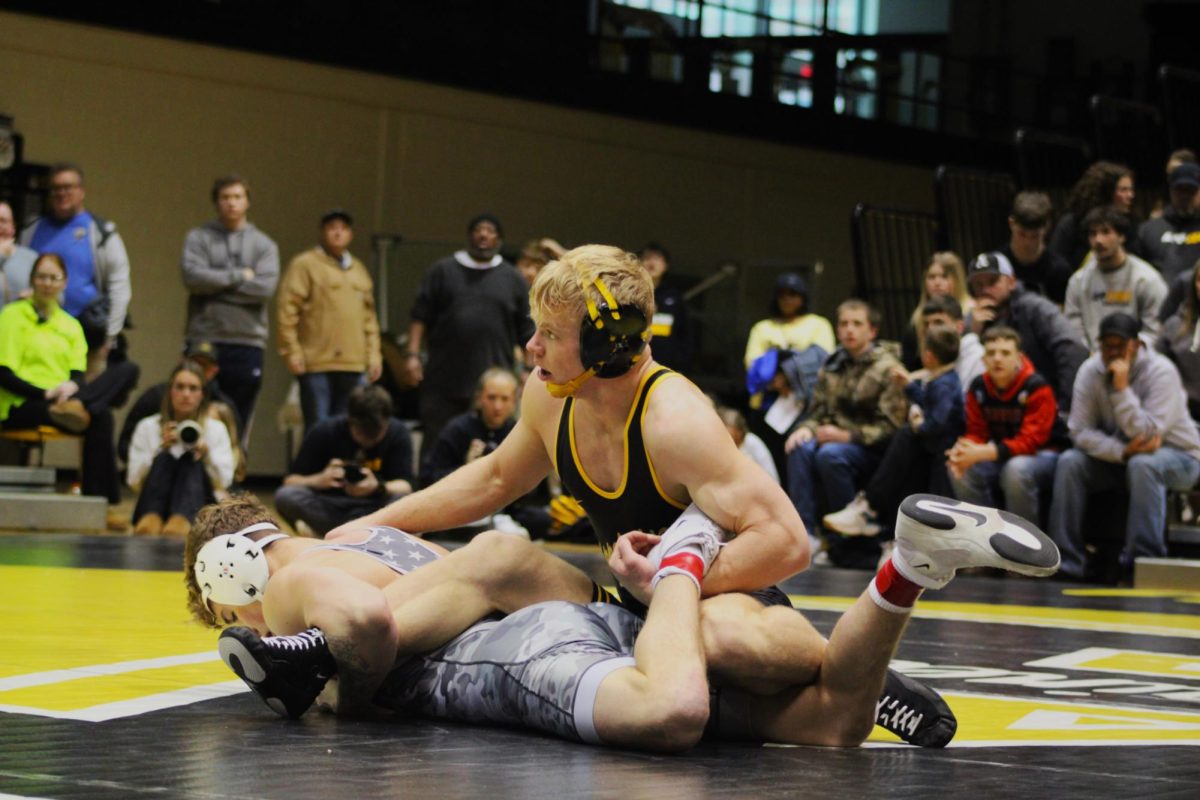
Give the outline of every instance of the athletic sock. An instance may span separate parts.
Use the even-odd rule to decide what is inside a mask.
[[[677,548],[669,555],[663,558],[658,571],[652,580],[651,585],[652,590],[665,576],[672,574],[684,574],[691,578],[700,591],[703,578],[706,571],[706,564],[703,552],[698,544],[687,544]]]
[[[892,613],[903,614],[910,613],[917,599],[923,591],[923,587],[904,577],[896,568],[890,557],[880,569],[868,587],[871,598],[881,609]]]

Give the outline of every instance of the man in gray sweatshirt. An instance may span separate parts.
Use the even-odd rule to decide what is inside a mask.
[[[232,400],[242,422],[242,447],[248,442],[255,402],[261,385],[264,349],[268,334],[267,306],[275,291],[279,276],[279,254],[275,242],[248,221],[250,187],[241,176],[229,175],[216,179],[211,196],[217,211],[217,219],[190,231],[186,237],[181,260],[183,281],[189,295],[185,338],[189,344],[207,340],[215,345],[219,369],[220,390]]]
[[[1088,494],[1127,488],[1130,500],[1124,548],[1119,559],[1123,574],[1129,575],[1137,556],[1165,557],[1166,496],[1168,489],[1179,491],[1190,489],[1200,476],[1200,437],[1189,415],[1179,373],[1169,359],[1141,345],[1139,320],[1121,311],[1106,315],[1099,325],[1099,350],[1080,367],[1076,378],[1068,428],[1075,447],[1060,455],[1056,470],[1048,530],[1062,554],[1061,574],[1083,579],[1086,566],[1082,525]]]
[[[1158,336],[1160,308],[1169,290],[1158,270],[1143,260],[1125,250],[1128,222],[1124,214],[1111,205],[1091,209],[1084,221],[1091,250],[1082,267],[1070,277],[1065,298],[1065,314],[1072,327],[1091,351],[1097,349],[1099,323],[1107,315],[1121,310],[1142,322],[1142,338],[1148,346],[1153,346]]]

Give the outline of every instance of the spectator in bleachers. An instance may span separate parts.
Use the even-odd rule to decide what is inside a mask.
[[[1180,150],[1173,153],[1171,163],[1176,165],[1168,174],[1168,201],[1159,218],[1146,221],[1139,230],[1139,240],[1144,248],[1143,254],[1163,273],[1168,285],[1168,294],[1160,310],[1159,318],[1164,321],[1175,313],[1191,289],[1191,269],[1200,259],[1200,169],[1191,150]],[[1171,178],[1178,178],[1178,185]]]
[[[1014,269],[1015,275],[1025,289],[1045,296],[1060,305],[1064,302],[1067,283],[1075,267],[1058,254],[1047,248],[1046,239],[1053,213],[1052,203],[1048,195],[1042,192],[1019,192],[1014,199],[1008,221],[1010,240],[999,252],[1008,258]]]
[[[491,214],[480,214],[467,225],[467,247],[433,263],[422,278],[412,311],[406,360],[409,382],[421,385],[422,459],[428,454],[443,426],[452,418],[471,409],[476,378],[490,367],[499,366],[514,370],[523,359],[523,345],[533,334],[533,324],[529,314],[528,285],[514,267],[499,255],[503,233],[499,220]],[[428,358],[422,362],[421,348],[425,348]]]
[[[27,294],[30,290],[30,277],[37,254],[35,250],[16,244],[16,231],[13,210],[10,204],[0,200],[0,307]]]
[[[925,332],[921,369],[911,373],[899,366],[892,369],[891,378],[902,388],[909,404],[908,424],[900,425],[891,439],[882,460],[866,485],[847,506],[824,517],[824,527],[846,536],[876,536],[887,531],[886,539],[893,539],[892,531],[900,504],[910,494],[930,491],[939,494],[948,494],[949,484],[945,464],[945,454],[963,430],[963,392],[954,364],[958,356],[960,336],[957,330],[948,326],[933,326]]]
[[[1057,464],[1048,530],[1061,550],[1061,575],[1081,579],[1087,571],[1083,525],[1088,494],[1125,489],[1130,497],[1124,544],[1119,563],[1122,575],[1130,576],[1135,558],[1166,556],[1167,490],[1189,491],[1200,477],[1200,439],[1194,422],[1189,416],[1179,374],[1167,358],[1141,345],[1139,320],[1121,311],[1105,316],[1100,326],[1100,348],[1079,370],[1068,427],[1075,446],[1062,454]]]
[[[129,260],[124,243],[113,222],[103,219],[87,210],[84,205],[85,195],[84,176],[81,167],[65,163],[52,166],[49,175],[49,197],[50,215],[41,217],[23,231],[20,238],[21,244],[41,253],[54,252],[62,257],[68,272],[67,290],[62,294],[62,308],[82,323],[89,348],[89,375],[99,371],[113,349],[124,326],[132,292]]]
[[[194,362],[184,361],[172,371],[160,412],[143,419],[136,425],[129,451],[127,483],[138,495],[133,515],[134,533],[141,535],[165,535],[178,538],[186,537],[197,512],[204,505],[215,501],[215,493],[227,488],[233,479],[236,464],[233,447],[225,425],[209,413],[204,369]]]
[[[767,446],[760,437],[749,431],[745,416],[736,409],[725,406],[716,406],[716,411],[739,450],[762,468],[776,483],[780,482],[779,473],[772,454]]]
[[[748,369],[754,361],[773,348],[802,352],[815,344],[828,353],[832,353],[836,345],[833,327],[827,319],[810,311],[807,284],[799,274],[789,272],[782,274],[777,278],[769,312],[770,316],[755,323],[749,334],[744,357],[744,365]]]
[[[923,306],[922,323],[925,331],[936,326],[944,326],[954,329],[960,337],[957,357],[954,363],[954,368],[964,392],[974,379],[984,371],[983,354],[984,349],[977,334],[972,331],[967,331],[961,307],[956,299],[948,295],[931,297]]]
[[[679,288],[663,278],[670,268],[670,254],[661,244],[650,242],[639,251],[639,257],[651,277],[654,286],[655,311],[651,326],[652,336],[652,350],[655,361],[676,371],[685,373],[690,371],[694,347],[694,334],[683,293]]]
[[[225,419],[224,410],[229,409],[227,429],[234,450],[235,460],[241,461],[242,457],[238,443],[240,426],[237,422],[232,402],[220,389],[216,381],[219,369],[216,359],[216,349],[210,342],[200,341],[186,347],[181,354],[179,364],[189,361],[199,366],[204,374],[205,400],[207,407],[214,416]],[[134,402],[126,415],[117,443],[118,457],[128,464],[129,450],[136,427],[143,419],[160,412],[169,388],[167,382],[161,382],[146,389]]]
[[[1139,253],[1159,271],[1169,285],[1181,274],[1189,271],[1200,258],[1200,209],[1197,202],[1200,197],[1200,163],[1183,163],[1172,172],[1169,179],[1170,202],[1164,207],[1162,215],[1148,220],[1139,227],[1137,234]]]
[[[351,393],[345,414],[325,419],[306,434],[289,473],[274,498],[280,515],[299,531],[304,531],[299,522],[320,537],[338,525],[377,510],[392,501],[410,493],[413,488],[413,459],[411,438],[407,426],[392,417],[392,400],[382,387],[371,385],[356,387]]]
[[[920,298],[907,327],[901,336],[901,361],[906,370],[913,371],[921,368],[922,338],[926,326],[923,320],[924,307],[931,298],[947,296],[952,297],[959,305],[962,313],[969,311],[973,303],[969,294],[962,260],[950,250],[934,253],[924,273]]]
[[[1049,244],[1049,249],[1064,258],[1072,271],[1081,266],[1089,247],[1086,230],[1082,226],[1083,220],[1091,209],[1100,206],[1113,205],[1124,214],[1131,215],[1135,194],[1133,172],[1126,166],[1106,161],[1097,161],[1087,168],[1068,195],[1066,211],[1056,225]]]
[[[1085,219],[1091,252],[1080,269],[1071,276],[1066,293],[1065,314],[1075,332],[1090,350],[1098,348],[1098,333],[1101,320],[1112,312],[1123,311],[1142,322],[1142,338],[1151,347],[1157,339],[1160,308],[1167,294],[1167,286],[1156,269],[1137,256],[1127,252],[1124,246],[1129,231],[1127,217],[1111,205],[1091,209]]]
[[[836,347],[835,335],[829,320],[811,311],[807,284],[798,273],[787,272],[777,277],[767,317],[755,323],[749,333],[744,356],[749,402],[751,428],[764,442],[773,456],[780,475],[786,472],[785,440],[797,419],[806,414],[817,372]]]
[[[1158,350],[1172,360],[1180,373],[1183,385],[1187,393],[1189,413],[1193,420],[1200,421],[1200,324],[1200,260],[1195,266],[1183,275],[1187,278],[1188,290],[1182,303],[1176,311],[1163,325],[1157,345]]]
[[[1157,201],[1149,216],[1153,218],[1161,216],[1165,207],[1171,203],[1169,184],[1171,175],[1177,167],[1185,163],[1197,163],[1195,151],[1187,148],[1181,148],[1174,151],[1169,155],[1165,171],[1166,181],[1163,186],[1163,195]]]
[[[1076,371],[1088,355],[1088,350],[1063,313],[1053,302],[1041,296],[1025,290],[1017,283],[1011,263],[1000,253],[983,253],[972,262],[968,272],[968,282],[976,303],[971,315],[971,330],[981,336],[992,324],[1003,324],[1016,330],[1020,335],[1024,350],[1036,369],[1053,387],[1060,411],[1069,410]]]
[[[955,496],[967,502],[1005,508],[1039,526],[1052,488],[1058,452],[1069,445],[1065,424],[1059,414],[1053,391],[1022,351],[1020,335],[1012,328],[996,325],[984,334],[986,373],[976,378],[968,389],[966,404],[966,431],[948,451],[948,463]]]
[[[183,283],[189,294],[185,335],[188,342],[209,341],[216,345],[220,376],[220,388],[233,402],[242,426],[240,445],[246,449],[253,420],[253,413],[262,380],[263,356],[268,334],[268,304],[279,280],[279,254],[275,242],[247,219],[250,206],[250,188],[245,179],[237,175],[229,175],[216,179],[210,192],[218,218],[190,231],[186,236],[181,261]]]
[[[513,373],[503,368],[493,367],[485,371],[478,380],[473,410],[455,417],[445,425],[422,465],[421,485],[430,485],[463,466],[494,450],[514,427],[518,393],[518,382]]]
[[[319,244],[292,259],[279,285],[276,303],[279,351],[291,373],[298,379],[305,433],[322,420],[344,412],[349,393],[364,380],[375,383],[382,373],[380,331],[375,305],[373,281],[365,265],[348,251],[353,238],[353,219],[347,211],[333,208],[320,218]]]
[[[0,312],[0,421],[6,429],[27,429],[49,424],[68,432],[83,435],[82,494],[104,497],[111,505],[120,502],[120,488],[114,448],[114,424],[111,408],[124,402],[137,380],[139,367],[130,362],[116,363],[86,384],[83,377],[87,364],[87,346],[81,324],[58,305],[58,299],[68,281],[67,268],[61,256],[46,252],[37,259],[31,278],[32,297],[8,304]]]
[[[529,286],[531,286],[542,268],[552,260],[560,258],[567,251],[556,240],[546,237],[538,239],[528,240],[523,246],[516,260],[516,268]]]
[[[817,536],[818,509],[839,510],[849,503],[875,472],[892,436],[906,418],[907,404],[902,390],[891,377],[891,370],[900,363],[888,350],[876,343],[880,313],[866,303],[852,298],[837,307],[837,331],[839,346],[820,371],[809,414],[785,441],[788,455],[786,488],[810,535]],[[842,566],[874,566],[878,555],[855,546],[830,546],[830,559]]]
[[[430,485],[463,466],[494,451],[515,427],[519,391],[518,380],[511,371],[497,366],[485,371],[478,380],[474,409],[450,420],[442,429],[426,460],[422,464],[421,477],[422,485]],[[549,494],[543,482],[537,488],[503,509],[503,513],[494,515],[490,526],[515,533],[521,528],[533,538],[544,538],[552,523],[548,510]]]

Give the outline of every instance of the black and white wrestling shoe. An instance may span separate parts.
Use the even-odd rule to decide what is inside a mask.
[[[920,747],[933,748],[945,747],[956,733],[957,721],[953,712],[937,692],[916,680],[889,669],[883,692],[876,704],[876,724],[894,734],[906,742]]]
[[[218,650],[223,661],[274,711],[284,717],[298,718],[312,705],[330,678],[336,674],[337,668],[321,629],[312,628],[292,636],[274,636],[262,637],[247,627],[230,627],[219,635]]]
[[[994,567],[1029,576],[1046,577],[1057,571],[1060,564],[1059,550],[1052,540],[1033,524],[1012,513],[930,494],[915,494],[905,499],[899,509],[895,530],[897,538],[892,563],[905,578],[925,588],[940,589],[951,580],[958,569],[969,567]]]

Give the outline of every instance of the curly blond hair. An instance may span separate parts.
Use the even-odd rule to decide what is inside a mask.
[[[188,596],[188,607],[196,621],[213,628],[222,627],[203,598],[194,574],[194,566],[200,549],[211,540],[217,536],[238,531],[250,525],[262,522],[276,523],[270,512],[255,496],[248,494],[237,494],[218,503],[205,506],[198,513],[185,543],[184,562],[184,580]]]

